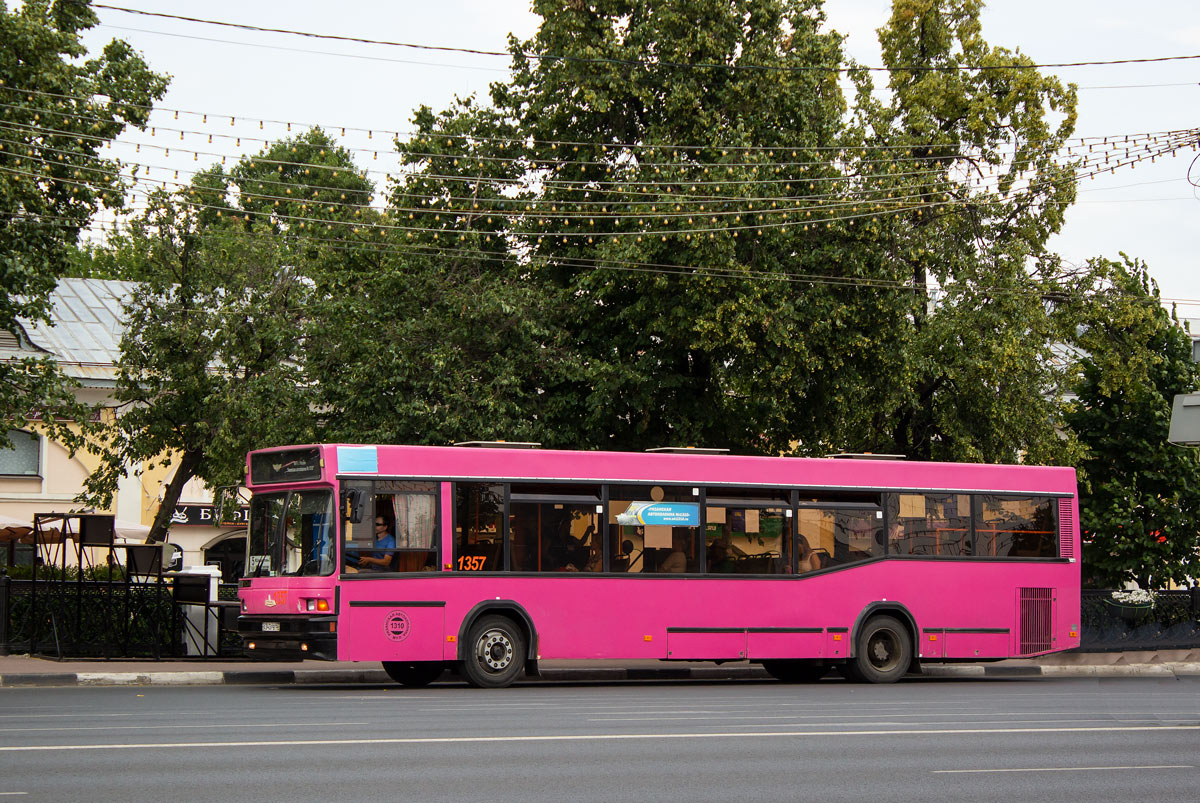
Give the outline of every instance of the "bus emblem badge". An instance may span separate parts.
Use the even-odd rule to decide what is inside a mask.
[[[411,628],[411,623],[407,614],[402,611],[393,611],[386,618],[384,624],[385,635],[391,640],[399,642],[404,640],[409,635]]]

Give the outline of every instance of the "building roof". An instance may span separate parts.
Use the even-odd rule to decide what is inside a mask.
[[[18,350],[6,349],[0,357],[28,356],[33,350],[40,350],[55,358],[64,373],[77,379],[85,386],[111,386],[116,377],[116,364],[120,356],[120,343],[125,324],[124,307],[135,283],[116,280],[65,278],[60,280],[51,296],[50,321],[21,321],[23,332],[31,347]]]

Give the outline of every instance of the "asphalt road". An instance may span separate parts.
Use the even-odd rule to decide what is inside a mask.
[[[833,679],[805,687],[750,681],[522,686],[493,691],[446,685],[419,690],[372,686],[267,686],[0,688],[0,800],[303,801],[411,800],[416,801],[968,801],[1195,801],[1200,795],[1200,677],[1160,679],[910,680],[890,687],[861,686]]]

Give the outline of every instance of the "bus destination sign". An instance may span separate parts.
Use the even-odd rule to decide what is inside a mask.
[[[255,454],[251,454],[251,481],[256,484],[318,480],[321,476],[321,463],[319,450],[315,448],[308,448]]]

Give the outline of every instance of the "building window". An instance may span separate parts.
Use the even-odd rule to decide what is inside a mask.
[[[0,476],[28,476],[35,477],[40,476],[40,439],[38,435],[20,430],[11,430],[7,433],[11,445],[6,448],[0,448]]]

